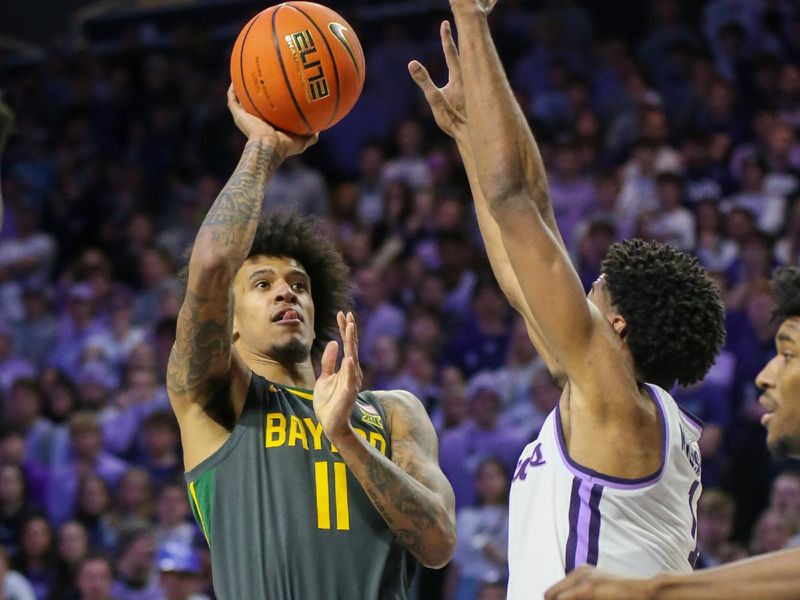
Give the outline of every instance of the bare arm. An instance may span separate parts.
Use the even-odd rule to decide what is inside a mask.
[[[265,187],[270,177],[285,156],[303,149],[312,139],[288,138],[243,110],[230,89],[228,95],[228,104],[238,127],[249,137],[242,156],[233,174],[211,207],[198,232],[191,255],[186,296],[178,316],[176,340],[169,359],[167,381],[169,395],[178,417],[190,406],[206,407],[220,392],[227,393],[231,385],[231,364],[237,365],[234,373],[242,378],[248,377],[249,373],[240,361],[232,357],[233,294],[231,285],[236,273],[249,253],[261,211]]]
[[[551,356],[558,356],[563,364],[557,367],[574,375],[575,367],[584,364],[583,358],[594,329],[594,321],[577,274],[571,264],[555,223],[542,159],[524,116],[514,97],[491,39],[486,17],[475,2],[451,2],[460,33],[462,59],[461,64],[466,110],[469,117],[467,131],[478,183],[497,228],[496,232],[507,254],[511,270],[516,273],[523,314],[528,314],[527,322],[541,341],[537,347],[545,346]]]
[[[458,51],[453,39],[449,22],[445,21],[440,28],[443,49],[449,72],[449,80],[443,88],[436,87],[425,68],[417,60],[410,63],[409,70],[413,78],[425,95],[439,127],[456,141],[468,179],[475,206],[476,216],[492,270],[501,288],[512,307],[523,316],[531,340],[553,376],[561,380],[562,368],[543,336],[540,328],[524,300],[523,293],[504,246],[499,228],[491,214],[484,194],[478,182],[475,159],[469,135],[466,129],[466,120],[460,62]],[[551,209],[545,219],[546,224],[563,246]]]
[[[455,547],[455,501],[452,488],[438,466],[438,447],[436,434],[422,404],[411,393],[400,391],[380,392],[377,397],[386,411],[392,447],[391,461],[354,432],[350,422],[350,416],[361,382],[361,372],[357,360],[357,340],[355,322],[352,312],[346,317],[340,313],[339,324],[346,354],[337,373],[335,369],[338,343],[330,342],[323,353],[320,376],[315,387],[313,398],[315,412],[325,432],[401,544],[426,566],[439,569],[450,560]]]
[[[475,162],[471,147],[458,144],[473,196],[478,223],[493,273],[510,304],[524,319],[530,340],[533,343],[551,375],[558,381],[562,379],[563,368],[544,335],[541,327],[526,302],[521,286],[512,266],[504,245],[499,228],[491,214],[485,197],[477,181]]]
[[[546,600],[767,600],[793,600],[800,594],[800,548],[773,553],[686,575],[663,574],[647,580],[623,579],[608,575],[589,567],[581,567],[547,592],[545,596]]]
[[[633,362],[622,358],[630,352],[620,335],[625,325],[623,317],[614,316],[613,326],[597,305],[586,297],[584,289],[559,236],[547,225],[552,209],[544,167],[536,143],[507,80],[490,35],[487,14],[495,0],[450,0],[460,33],[461,68],[466,110],[468,136],[473,153],[478,183],[484,195],[521,290],[524,305],[531,315],[527,324],[536,323],[539,335],[564,374],[559,384],[568,385],[569,404],[562,407],[562,422],[570,456],[584,466],[616,477],[636,478],[652,473],[662,461],[658,414],[653,402],[640,391]]]
[[[483,3],[494,4],[485,0],[450,0],[460,34],[461,68],[464,90],[468,136],[473,153],[478,182],[497,225],[512,268],[517,275],[524,301],[551,352],[560,358],[571,380],[586,366],[585,359],[600,316],[593,311],[556,230],[548,226],[552,212],[544,167],[531,131],[509,85],[491,38]]]

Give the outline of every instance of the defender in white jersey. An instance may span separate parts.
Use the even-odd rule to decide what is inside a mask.
[[[694,509],[699,491],[698,430],[681,417],[673,400],[650,384],[665,389],[703,379],[724,341],[724,311],[717,288],[694,258],[669,246],[635,240],[614,244],[602,264],[602,274],[586,296],[556,225],[542,160],[530,129],[505,76],[491,38],[487,17],[496,0],[450,0],[459,34],[461,55],[455,46],[448,22],[442,23],[441,38],[451,78],[443,89],[436,87],[416,60],[408,68],[431,106],[438,126],[456,140],[469,178],[480,228],[494,273],[511,304],[525,319],[530,338],[563,391],[556,411],[550,416],[537,442],[523,454],[511,491],[510,600],[541,598],[546,588],[581,563],[604,564],[625,574],[643,576],[660,570],[683,571],[692,567]]]
[[[800,595],[800,547],[766,554],[689,574],[666,573],[647,579],[624,579],[588,565],[581,567],[547,591],[545,598],[549,600],[686,600],[713,599],[738,600],[796,600]],[[775,353],[755,379],[762,393],[759,401],[765,411],[761,421],[767,430],[767,446],[776,457],[800,459],[800,268],[792,266],[779,269],[774,273],[771,283],[776,300],[772,317],[780,325],[775,337]]]
[[[511,577],[509,587],[509,598],[542,598],[547,589],[577,566],[584,564],[598,565],[614,572],[650,576],[666,569],[676,572],[690,572],[697,557],[696,540],[696,506],[701,492],[699,440],[701,425],[697,419],[682,412],[667,391],[649,384],[647,389],[657,407],[662,434],[664,462],[651,476],[626,480],[599,474],[572,461],[566,449],[558,408],[548,416],[536,440],[525,448],[513,478],[510,500],[509,549]]]

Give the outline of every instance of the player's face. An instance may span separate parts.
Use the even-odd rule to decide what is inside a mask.
[[[594,282],[586,298],[595,305],[619,334],[625,328],[625,322],[614,306],[609,292],[607,286],[605,274],[601,274]]]
[[[771,451],[779,456],[787,456],[800,457],[800,317],[790,317],[782,323],[776,336],[776,354],[757,376],[756,383],[762,391],[760,402],[767,412],[762,418],[762,424],[767,428],[767,443]]]
[[[587,296],[587,298],[605,314],[611,307],[610,297],[605,284],[605,274],[601,274],[593,283]]]
[[[293,258],[266,256],[255,256],[247,260],[240,269],[234,282],[235,302],[234,337],[252,351],[264,354],[283,364],[298,363],[307,359],[314,339],[314,307],[311,295],[310,278],[300,263]]]

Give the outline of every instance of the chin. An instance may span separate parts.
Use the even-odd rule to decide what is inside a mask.
[[[774,436],[768,435],[767,441],[767,445],[770,451],[775,457],[780,459],[791,458],[800,458],[800,436],[793,437],[791,436]]]
[[[279,363],[283,365],[292,365],[304,362],[310,357],[310,348],[298,339],[292,339],[287,342],[282,344],[274,344],[268,349],[267,354]]]

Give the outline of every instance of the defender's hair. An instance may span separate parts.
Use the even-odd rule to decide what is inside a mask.
[[[775,299],[775,306],[773,312],[773,318],[777,320],[782,321],[787,318],[800,316],[800,268],[792,266],[777,269],[774,273],[770,283]]]
[[[716,285],[703,269],[696,258],[667,245],[635,239],[613,244],[601,266],[612,303],[626,320],[625,339],[631,351],[638,374],[645,380],[669,390],[676,381],[683,385],[688,385],[702,379],[712,365],[724,341],[724,308]]]

